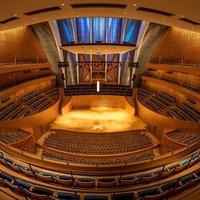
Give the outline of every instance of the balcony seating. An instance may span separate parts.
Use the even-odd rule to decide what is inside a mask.
[[[151,175],[147,174],[148,175],[143,174],[144,175],[140,175],[139,178],[139,182],[142,183],[149,183],[153,181],[158,179],[159,177],[158,173],[157,175],[153,174],[149,174]]]
[[[123,176],[125,177],[121,177],[118,179],[119,185],[120,187],[124,187],[134,185],[138,183],[139,182],[139,178],[132,176]]]
[[[78,178],[76,181],[76,186],[81,187],[90,188],[94,188],[95,186],[95,179],[91,178]]]
[[[84,196],[84,200],[108,200],[108,197],[107,196],[93,195],[89,195],[91,196],[88,195],[86,196]]]
[[[99,178],[97,182],[99,188],[102,188],[115,187],[117,186],[117,180],[113,178]]]
[[[57,199],[60,200],[60,199],[64,199],[68,200],[66,199],[73,200],[79,200],[80,199],[80,195],[78,195],[75,193],[71,193],[62,191],[58,191],[57,195]]]
[[[135,200],[134,195],[133,193],[120,193],[122,194],[118,193],[120,194],[115,193],[112,197],[113,200]]]
[[[156,187],[152,188],[150,188],[142,190],[137,192],[139,198],[144,198],[146,196],[151,196],[159,194],[158,188]]]
[[[58,176],[53,176],[54,182],[65,186],[73,186],[74,184],[75,179],[69,176],[57,175]]]
[[[199,183],[200,181],[200,170],[197,169],[179,178],[169,182],[163,183],[155,187],[140,189],[133,190],[133,193],[123,192],[119,193],[115,193],[111,196],[114,200],[127,199],[141,199],[152,200],[168,198],[168,196],[174,195],[187,188]],[[52,184],[51,188],[38,185],[32,184],[27,181],[22,180],[14,177],[7,173],[0,171],[0,184],[7,187],[18,195],[24,196],[24,194],[31,198],[38,199],[54,199],[52,200],[59,199],[78,199],[81,197],[75,193],[72,193],[55,189],[52,188],[54,187]],[[114,178],[110,178],[97,178],[97,188],[115,188],[120,185],[118,185],[118,180]],[[79,188],[79,187],[95,189],[95,179],[82,177],[76,179],[75,187],[72,188]],[[95,197],[93,199],[107,199],[108,196],[100,195],[88,194],[84,195],[84,199],[92,199],[93,195]],[[144,177],[152,177],[155,173],[142,173],[136,176],[139,180]],[[61,176],[59,176],[55,173],[43,171],[42,175],[52,176],[61,179]],[[77,185],[78,181],[83,183],[93,183],[92,187],[87,185]],[[183,165],[188,164],[188,159],[184,159],[178,163]],[[133,180],[133,177],[124,176],[119,179]],[[11,163],[19,163],[11,160],[13,159],[6,158]],[[173,165],[172,168],[173,168],[179,165]],[[145,182],[140,185],[146,184]],[[161,170],[165,172],[165,169]],[[63,177],[64,180],[67,177]],[[194,156],[192,154],[191,158]],[[0,157],[3,159],[3,156]]]
[[[0,130],[0,141],[6,144],[11,144],[15,142],[17,142],[26,138],[31,134],[22,130],[16,129],[8,129],[7,131],[6,129],[6,133],[4,130]]]
[[[5,104],[0,110],[0,121],[3,121],[17,119],[31,115],[42,111],[52,106],[59,98],[60,94],[59,95],[59,90],[55,87],[50,87],[43,91],[39,92],[34,90],[28,93],[21,97],[21,102],[17,103],[16,102],[12,102],[4,103]]]
[[[33,198],[33,199],[42,200],[49,200],[49,196],[52,195],[53,195],[53,190],[52,190],[38,186],[34,186],[34,188],[29,189],[23,188],[24,193],[29,196]]]
[[[157,93],[153,92],[150,90],[142,88],[141,87],[138,91],[138,99],[144,106],[153,111],[160,114],[168,117],[175,118],[181,120],[189,121],[194,122],[198,122],[200,119],[200,114],[197,110],[190,106],[189,106],[185,103],[183,103],[179,105],[176,102],[176,98],[170,95],[165,92],[161,92]]]
[[[192,133],[192,134],[188,132],[183,132],[180,130],[172,132],[171,132],[167,134],[167,136],[174,140],[175,140],[184,144],[189,145],[195,142],[200,140],[200,134],[198,133]]]
[[[156,171],[154,174],[159,174],[159,178],[165,178],[173,174],[175,169],[176,168],[168,169],[164,168],[166,169]]]
[[[56,175],[52,173],[46,172],[43,172],[39,173],[35,173],[35,176],[39,179],[45,182],[53,182],[53,179]]]
[[[169,193],[169,192],[167,189],[166,191],[156,194],[150,195],[146,195],[141,199],[144,200],[157,200],[166,199],[168,197]]]

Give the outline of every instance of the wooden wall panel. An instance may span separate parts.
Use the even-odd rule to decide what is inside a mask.
[[[99,95],[101,96],[93,95],[86,95],[82,96],[73,96],[72,99],[72,108],[80,108],[97,107],[103,107],[120,108],[124,108],[124,98],[126,97],[118,96],[113,96]]]
[[[17,62],[38,62],[36,61],[42,62],[46,62],[48,61],[44,51],[42,47],[33,32],[30,27],[26,26],[28,27],[22,27],[15,29],[7,31],[0,32],[0,63],[14,63],[15,59],[15,57]]]
[[[165,71],[170,70],[176,72],[186,73],[187,74],[191,74],[200,75],[200,67],[186,66],[171,65],[169,64],[156,64],[148,63],[146,66],[146,68],[152,68],[162,70],[167,70]]]
[[[52,84],[50,83],[55,82],[55,78],[57,78],[53,75],[54,76],[50,76],[34,80],[25,82],[21,84],[14,86],[6,90],[1,91],[0,94],[0,99],[5,98],[12,95],[17,93],[17,91],[23,90],[27,92],[31,91],[31,88],[36,88],[39,86],[37,85],[44,84],[49,84],[47,83]]]
[[[161,59],[161,63],[164,62],[178,63],[179,65],[181,62],[181,58],[183,58],[183,63],[194,64],[199,64],[200,62],[200,33],[198,33],[187,31],[181,29],[169,27],[163,37],[160,41],[154,52],[151,57],[150,62],[153,63],[158,63],[159,61],[159,56]]]

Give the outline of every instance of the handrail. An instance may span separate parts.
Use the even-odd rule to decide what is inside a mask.
[[[72,192],[85,193],[91,193],[96,194],[94,193],[103,194],[109,193],[110,194],[117,192],[117,193],[122,192],[138,191],[144,189],[161,186],[167,183],[168,183],[180,180],[180,178],[189,174],[194,173],[198,168],[199,170],[199,164],[198,164],[189,168],[182,172],[180,172],[171,177],[168,177],[164,179],[159,179],[156,181],[151,182],[147,184],[138,184],[130,186],[123,187],[103,188],[97,190],[96,188],[83,188],[77,187],[79,188],[74,187],[70,187],[55,185],[39,181],[36,179],[30,178],[17,173],[1,165],[0,168],[1,172],[4,172],[10,175],[15,179],[19,179],[34,185],[40,186],[44,188],[44,187],[50,189],[62,191]]]
[[[102,174],[107,175],[126,174],[131,173],[148,170],[158,167],[162,167],[164,165],[179,161],[180,160],[188,158],[195,153],[200,151],[199,148],[199,141],[193,144],[178,150],[159,156],[155,157],[152,159],[136,162],[120,164],[106,165],[96,165],[82,164],[78,164],[67,162],[57,161],[43,158],[35,155],[15,148],[4,144],[0,142],[2,148],[0,149],[7,153],[4,154],[7,155],[25,163],[28,165],[36,166],[37,167],[63,173],[70,172],[74,174],[100,175]]]

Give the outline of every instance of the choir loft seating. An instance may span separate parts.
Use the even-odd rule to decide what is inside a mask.
[[[123,85],[113,85],[109,84],[109,85],[104,84],[100,85],[100,90],[101,91],[97,92],[97,85],[92,85],[86,84],[88,85],[68,85],[64,90],[65,96],[85,95],[109,95],[126,96],[132,96],[133,89],[129,86]]]

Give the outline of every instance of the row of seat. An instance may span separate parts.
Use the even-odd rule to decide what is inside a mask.
[[[180,131],[173,131],[175,132],[171,132],[166,135],[172,139],[185,144],[189,145],[197,141],[200,141],[200,132],[198,133],[192,134],[184,132],[184,133]]]
[[[56,130],[55,133],[48,134],[43,143],[44,146],[63,151],[76,153],[81,154],[116,154],[135,151],[153,146],[152,140],[149,136],[144,133],[132,131],[119,134],[108,134],[94,135],[75,132],[72,133],[68,131],[60,130]]]
[[[149,89],[140,88],[138,91],[138,100],[145,106],[151,110],[160,114],[163,115],[181,120],[191,121],[193,122],[197,122],[200,120],[200,116],[198,111],[185,103],[183,103],[179,105],[176,103],[176,99],[170,95],[166,93],[162,92],[156,93],[151,91],[150,89],[149,93],[150,91],[149,96],[147,92],[145,92]]]
[[[138,190],[133,189],[128,192],[112,192],[112,190],[109,192],[113,200],[135,200],[133,199],[140,200],[148,200],[152,199],[154,200],[167,198],[172,195],[176,194],[200,182],[200,168],[190,173],[186,174],[179,179],[177,179],[152,187],[144,189],[136,189]],[[8,187],[12,191],[18,195],[28,197],[32,199],[43,200],[47,200],[52,199],[56,200],[63,199],[73,199],[75,200],[80,199],[80,194],[76,190],[72,193],[65,188],[61,189],[55,189],[52,185],[51,187],[47,187],[41,184],[36,185],[22,179],[17,178],[4,171],[0,171],[0,183],[1,187]],[[99,200],[108,199],[108,195],[84,195],[84,200],[95,199]]]
[[[101,91],[97,92],[97,86],[95,85],[73,85],[67,86],[64,90],[65,96],[82,95],[109,95],[126,96],[132,96],[132,91],[133,91],[131,87],[130,86],[118,85],[109,85],[103,84],[100,86],[100,90]]]
[[[42,92],[32,91],[28,93],[21,97],[21,103],[9,102],[0,109],[0,121],[3,121],[16,119],[28,116],[42,111],[52,106],[59,98],[59,91],[57,88],[53,87],[53,89],[48,92],[44,91]]]
[[[134,156],[126,156],[118,158],[97,159],[93,159],[85,156],[85,157],[80,158],[69,156],[60,155],[58,151],[56,154],[56,150],[53,154],[50,150],[49,152],[47,149],[42,151],[42,155],[41,156],[45,158],[50,159],[67,162],[75,163],[80,164],[99,165],[108,165],[119,164],[123,164],[135,162],[152,159],[156,156],[155,155],[153,151],[146,151],[148,152],[138,154]]]
[[[11,144],[15,142],[17,142],[26,138],[31,134],[27,132],[22,130],[12,130],[4,132],[3,130],[1,131],[0,132],[0,141],[6,144]]]

